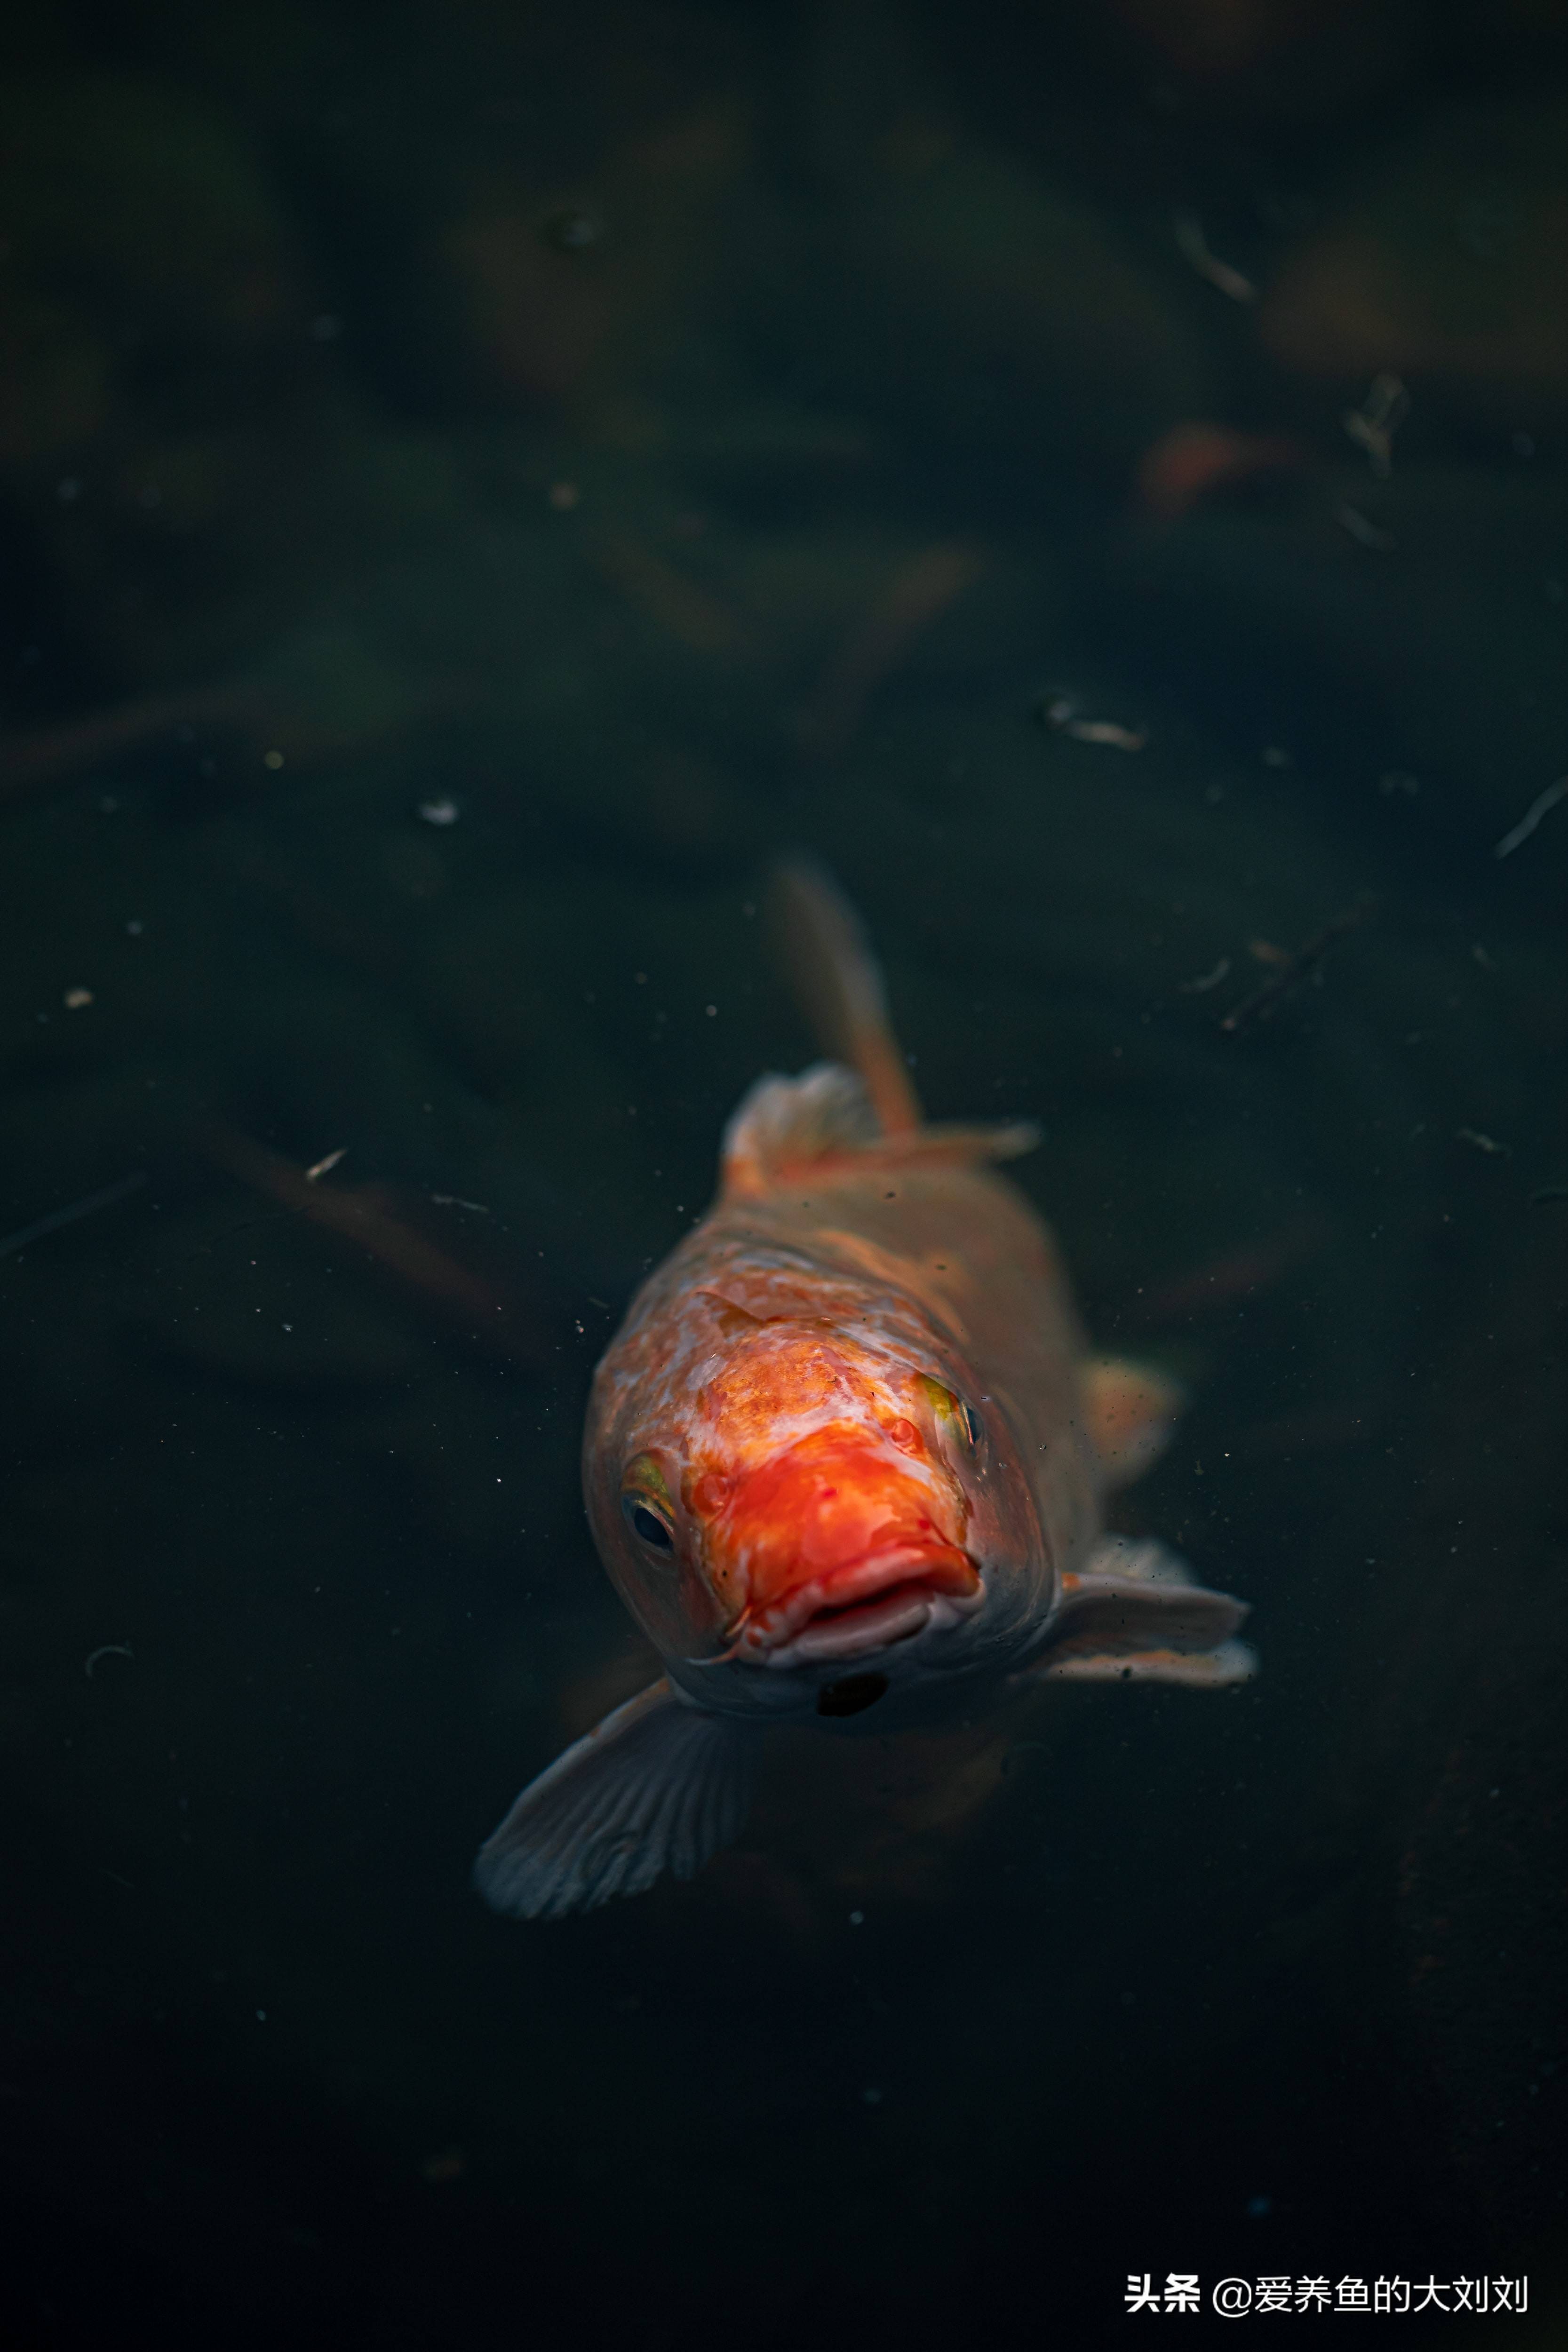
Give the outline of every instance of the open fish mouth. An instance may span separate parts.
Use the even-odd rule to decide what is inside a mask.
[[[796,1587],[757,1615],[740,1632],[733,1655],[779,1668],[859,1657],[910,1639],[932,1625],[952,1626],[977,1608],[984,1596],[979,1570],[968,1553],[953,1546],[899,1546]]]

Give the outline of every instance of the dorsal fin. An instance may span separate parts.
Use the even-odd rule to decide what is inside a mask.
[[[826,871],[807,857],[793,857],[776,866],[771,887],[771,919],[781,954],[799,1003],[825,1054],[858,1074],[864,1100],[884,1134],[892,1137],[916,1132],[921,1124],[921,1108],[888,1017],[882,976],[857,914]]]
[[[721,1157],[722,1189],[729,1195],[760,1192],[794,1169],[861,1150],[879,1142],[880,1129],[861,1079],[838,1063],[816,1063],[795,1079],[769,1074],[757,1081],[742,1099],[725,1129]]]
[[[860,1076],[837,1064],[819,1062],[794,1079],[770,1074],[754,1083],[726,1127],[721,1150],[721,1183],[726,1197],[756,1195],[814,1169],[821,1170],[834,1163],[897,1168],[917,1165],[960,1165],[1013,1157],[1035,1148],[1038,1131],[1029,1122],[932,1126],[889,1135],[880,1129]]]

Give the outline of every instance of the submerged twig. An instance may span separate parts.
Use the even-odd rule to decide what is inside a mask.
[[[119,1655],[133,1661],[133,1652],[129,1644],[115,1643],[100,1644],[89,1654],[84,1662],[84,1671],[87,1677],[91,1680],[94,1667],[99,1661],[109,1655]]]
[[[12,1255],[38,1239],[110,1205],[149,1182],[148,1173],[142,1170],[43,1216],[0,1240],[0,1257]]]
[[[633,531],[605,533],[595,542],[594,552],[598,572],[636,607],[676,638],[698,654],[718,655],[742,648],[747,634],[739,616],[718,596]]]
[[[1394,535],[1373,522],[1359,509],[1345,502],[1341,502],[1334,508],[1334,520],[1357,543],[1374,551],[1391,552],[1398,545]]]
[[[1386,479],[1392,469],[1392,437],[1411,409],[1410,395],[1401,378],[1388,372],[1374,376],[1362,409],[1344,413],[1342,422],[1348,436],[1368,455],[1374,475]]]
[[[205,688],[145,696],[71,719],[0,735],[0,797],[8,798],[78,773],[81,769],[132,753],[163,733],[173,738],[176,730],[217,727],[247,731],[267,721],[267,707],[253,681],[240,680]]]
[[[1324,927],[1294,953],[1284,956],[1267,979],[1222,1018],[1219,1025],[1224,1032],[1235,1034],[1270,1017],[1281,1002],[1296,992],[1316,971],[1331,947],[1340,940],[1363,925],[1372,911],[1371,902],[1365,899]]]
[[[214,1124],[198,1138],[206,1157],[230,1173],[319,1225],[356,1243],[402,1279],[456,1314],[489,1344],[511,1346],[494,1327],[503,1305],[489,1286],[417,1233],[396,1213],[382,1188],[370,1183],[349,1187],[323,1184],[300,1167],[233,1129]]]
[[[1563,776],[1547,787],[1532,803],[1518,824],[1498,842],[1494,849],[1494,858],[1500,859],[1510,855],[1535,831],[1546,814],[1568,794],[1568,776]]]
[[[1179,251],[1197,274],[1234,301],[1249,304],[1258,300],[1258,289],[1242,272],[1215,257],[1209,248],[1198,215],[1189,213],[1176,215],[1173,228]]]

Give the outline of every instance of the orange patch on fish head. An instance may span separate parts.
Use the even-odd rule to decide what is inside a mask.
[[[860,1585],[868,1568],[880,1573],[895,1562],[910,1576],[926,1576],[942,1590],[971,1591],[977,1575],[961,1542],[967,1515],[961,1494],[949,1482],[921,1474],[891,1444],[880,1442],[852,1423],[831,1424],[783,1449],[739,1481],[708,1531],[708,1558],[752,1613],[763,1612],[808,1583],[849,1594]]]
[[[683,1500],[698,1534],[709,1581],[746,1654],[758,1655],[793,1642],[812,1656],[846,1656],[921,1630],[939,1598],[973,1605],[981,1589],[979,1570],[963,1544],[970,1512],[962,1484],[943,1454],[942,1424],[929,1400],[945,1390],[837,1336],[795,1325],[765,1327],[727,1362],[703,1391],[700,1452],[684,1481]]]

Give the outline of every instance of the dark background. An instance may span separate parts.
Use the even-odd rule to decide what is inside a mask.
[[[1500,859],[1496,848],[1568,764],[1563,464],[1568,408],[1568,11],[1556,0],[1116,0],[1087,7],[230,5],[13,12],[0,38],[0,1226],[6,1490],[1,1538],[3,2343],[1033,2347],[1122,2338],[1128,2273],[1531,2277],[1526,2319],[1401,2319],[1400,2340],[1568,2341],[1563,2159],[1564,1708],[1565,804]],[[1020,1178],[1061,1232],[1096,1336],[1176,1371],[1194,1400],[1170,1458],[1121,1508],[1252,1603],[1262,1675],[1235,1694],[1068,1689],[941,1740],[777,1743],[745,1842],[692,1884],[548,1930],[495,1919],[468,1889],[469,1857],[527,1776],[647,1671],[582,1526],[575,1453],[588,1370],[634,1285],[705,1202],[721,1122],[755,1074],[809,1057],[756,917],[770,856],[805,843],[867,911],[932,1113],[1038,1117],[1047,1142]]]

